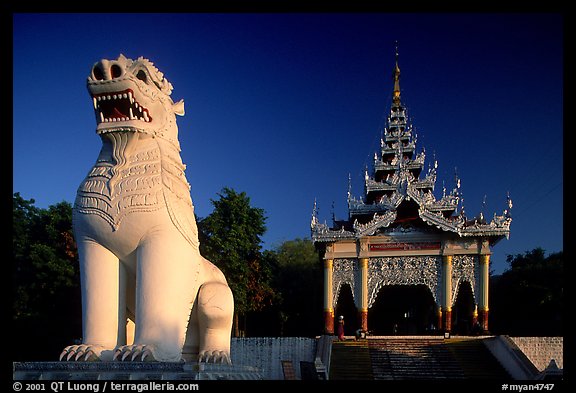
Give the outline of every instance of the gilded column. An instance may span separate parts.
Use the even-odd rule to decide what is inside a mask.
[[[324,262],[324,315],[325,333],[330,335],[334,334],[334,320],[333,297],[333,259],[325,259]]]
[[[361,279],[360,296],[360,305],[358,313],[359,321],[359,325],[362,330],[366,332],[368,329],[368,270],[369,258],[360,258],[359,263]]]
[[[453,255],[443,255],[442,262],[442,291],[443,295],[442,298],[442,326],[444,331],[449,332],[451,331],[452,308],[452,265]]]
[[[480,294],[478,304],[479,302],[479,318],[481,326],[484,331],[488,331],[489,295],[489,276],[490,254],[482,254],[479,258],[480,263],[479,270],[479,282]]]

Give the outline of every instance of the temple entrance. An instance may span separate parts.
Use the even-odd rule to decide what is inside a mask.
[[[475,305],[474,297],[470,283],[467,281],[460,282],[460,284],[456,300],[453,309],[452,316],[453,330],[454,334],[463,335],[468,335],[472,333],[473,322],[473,316]]]
[[[339,293],[335,309],[334,329],[336,334],[338,323],[338,319],[341,314],[344,318],[344,329],[345,335],[354,335],[359,326],[358,322],[357,311],[354,301],[351,288],[349,284],[342,284]]]
[[[420,284],[418,285],[386,285],[381,288],[373,305],[368,311],[368,329],[371,335],[415,335],[434,334],[436,330],[436,319],[435,319],[437,307],[429,288],[426,285]]]
[[[342,220],[333,219],[333,226],[321,222],[315,200],[310,225],[312,239],[322,261],[324,277],[324,317],[325,331],[333,332],[333,313],[346,315],[348,334],[354,325],[359,325],[373,334],[423,334],[448,333],[465,332],[471,328],[477,315],[480,324],[475,330],[488,331],[489,311],[488,305],[491,247],[510,234],[512,200],[508,197],[508,207],[502,215],[495,215],[491,221],[473,219],[464,215],[460,190],[460,177],[455,177],[456,187],[448,194],[444,188],[442,199],[437,199],[434,192],[437,176],[437,161],[426,170],[424,151],[417,153],[416,145],[417,139],[405,106],[401,101],[400,70],[396,59],[392,102],[384,129],[380,131],[380,147],[375,152],[371,174],[365,166],[363,195],[353,197],[350,186],[347,201],[349,218]],[[337,300],[335,294],[342,283],[348,283],[353,289],[360,322],[351,313],[351,298],[348,298],[349,309],[335,310]],[[478,307],[476,315],[474,308],[475,302]]]

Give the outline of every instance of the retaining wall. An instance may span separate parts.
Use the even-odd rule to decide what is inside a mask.
[[[317,338],[289,337],[250,337],[248,338],[232,338],[231,345],[231,360],[234,365],[243,366],[251,366],[259,369],[264,379],[276,380],[280,380],[284,379],[282,368],[281,361],[286,360],[292,360],[297,379],[301,379],[300,366],[300,361],[314,362],[317,343]]]
[[[563,337],[509,337],[530,360],[539,371],[543,371],[549,364],[551,359],[554,359],[557,365],[561,369],[563,369]]]

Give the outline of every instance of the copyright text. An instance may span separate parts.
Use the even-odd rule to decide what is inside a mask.
[[[18,382],[13,382],[13,390],[16,392],[27,392],[50,391],[57,393],[70,391],[77,392],[90,392],[94,393],[115,392],[135,392],[139,393],[151,391],[199,391],[199,384],[195,383],[179,382],[176,383],[167,381],[158,382],[154,381],[140,382],[117,382],[107,381],[91,383],[87,382],[56,381],[50,382]]]

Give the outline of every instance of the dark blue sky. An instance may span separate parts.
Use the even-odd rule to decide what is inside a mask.
[[[371,167],[391,101],[394,42],[398,40],[402,97],[418,136],[418,150],[427,149],[426,167],[435,157],[439,164],[435,195],[441,197],[443,182],[448,190],[454,188],[454,171],[460,176],[466,214],[471,217],[479,213],[486,195],[485,217],[503,213],[508,191],[513,201],[511,235],[493,248],[494,271],[506,269],[505,256],[543,247],[548,253],[563,250],[563,20],[560,14],[522,13],[445,13],[290,13],[197,14],[15,14],[13,37],[13,160],[14,178],[13,189],[43,208],[64,200],[73,203],[77,187],[95,161],[102,144],[95,133],[95,120],[85,81],[93,64],[102,58],[116,58],[121,52],[130,58],[149,57],[173,84],[173,100],[185,100],[186,116],[178,118],[182,153],[197,215],[205,218],[212,210],[211,200],[226,186],[248,193],[253,206],[266,210],[268,231],[264,237],[266,248],[297,237],[310,238],[309,224],[314,200],[318,202],[321,220],[331,221],[332,205],[337,219],[347,217],[346,195],[350,173],[354,196],[362,195],[364,167]]]

